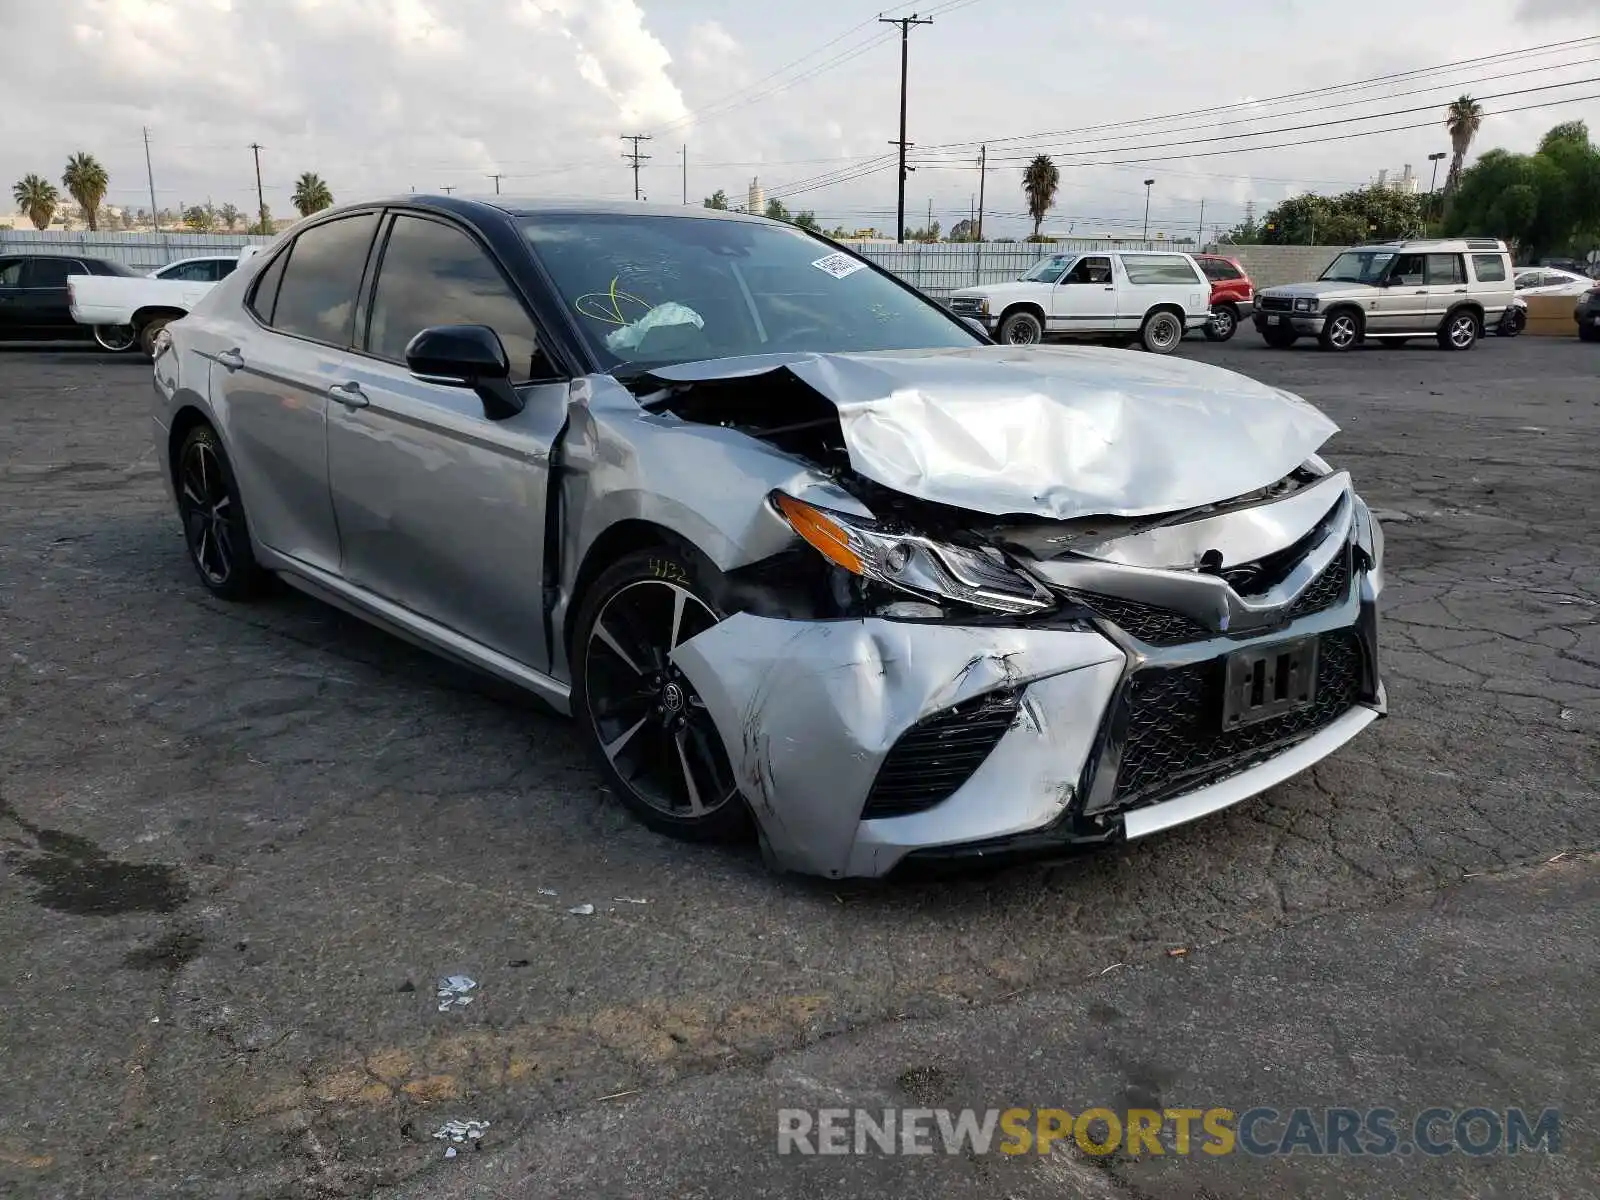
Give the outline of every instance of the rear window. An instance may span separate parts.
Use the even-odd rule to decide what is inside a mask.
[[[1474,274],[1479,282],[1500,282],[1505,280],[1507,276],[1503,257],[1497,254],[1478,254],[1472,256]]]
[[[1219,282],[1236,280],[1242,278],[1242,273],[1229,262],[1215,259],[1202,259],[1197,261],[1205,274],[1210,280]]]
[[[255,281],[247,301],[247,306],[264,323],[271,324],[278,290],[289,255],[287,248],[272,260]]]
[[[356,301],[377,221],[376,213],[362,213],[317,224],[297,237],[288,255],[269,324],[282,332],[340,346],[350,345]]]
[[[1197,282],[1197,276],[1188,259],[1180,255],[1152,255],[1125,255],[1122,260],[1128,279],[1135,284],[1193,284]]]

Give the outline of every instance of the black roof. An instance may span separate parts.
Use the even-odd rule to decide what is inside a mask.
[[[765,217],[695,206],[634,201],[599,201],[574,198],[525,197],[502,195],[461,197],[439,194],[407,194],[388,198],[378,203],[421,205],[464,214],[475,209],[490,208],[512,215],[574,215],[581,214],[675,216],[776,224]]]

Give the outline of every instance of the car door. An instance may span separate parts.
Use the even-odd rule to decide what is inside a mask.
[[[23,337],[22,322],[22,277],[26,260],[22,257],[0,257],[0,337]]]
[[[345,399],[330,410],[328,429],[329,476],[341,543],[341,572],[346,580],[527,666],[545,670],[550,662],[542,616],[546,504],[552,448],[567,419],[568,381],[555,378],[526,305],[491,253],[466,229],[443,218],[403,211],[392,214],[380,252],[361,339],[365,355],[351,362],[343,379]],[[405,346],[424,327],[486,324],[499,334],[512,364],[512,379],[526,403],[522,413],[491,421],[473,390],[419,379],[405,367]]]
[[[1110,257],[1105,255],[1085,255],[1078,258],[1065,272],[1052,290],[1052,332],[1094,331],[1103,332],[1114,328],[1117,313],[1115,288]]]
[[[1457,253],[1431,253],[1426,255],[1425,267],[1427,283],[1427,324],[1437,325],[1453,305],[1465,299],[1468,294],[1468,282],[1462,254]]]
[[[37,336],[59,336],[79,330],[71,315],[67,281],[67,276],[89,274],[82,261],[72,258],[39,255],[28,258],[22,275],[21,324]]]
[[[1425,255],[1403,252],[1395,257],[1375,294],[1368,299],[1366,326],[1371,333],[1419,333],[1428,327],[1428,297]]]
[[[333,574],[339,570],[339,544],[327,474],[327,420],[330,388],[348,379],[356,306],[378,222],[377,210],[344,215],[309,226],[264,267],[246,295],[245,314],[233,324],[234,344],[220,351],[212,368],[211,394],[257,540],[291,559]]]

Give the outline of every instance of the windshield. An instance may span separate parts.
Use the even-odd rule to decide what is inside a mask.
[[[1375,284],[1381,279],[1395,256],[1393,251],[1349,251],[1339,255],[1318,279],[1328,281],[1339,281],[1368,284]]]
[[[973,346],[982,341],[944,311],[861,262],[792,227],[693,217],[615,214],[566,214],[524,219],[522,229],[599,361],[609,369],[629,364],[664,364],[785,351],[837,352]]]
[[[1070,256],[1056,256],[1041,261],[1021,277],[1021,281],[1043,282],[1052,283],[1057,282],[1064,269],[1071,260]]]

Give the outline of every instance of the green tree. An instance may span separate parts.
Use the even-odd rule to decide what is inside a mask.
[[[232,232],[242,217],[241,211],[230,201],[220,206],[218,217],[227,231]]]
[[[184,210],[183,221],[186,228],[199,232],[210,232],[214,227],[214,219],[212,215],[205,207],[197,205]]]
[[[780,199],[772,198],[766,201],[764,215],[770,219],[787,222],[791,221],[791,215]]]
[[[1522,257],[1536,258],[1563,252],[1585,252],[1600,242],[1600,152],[1582,122],[1568,122],[1550,129],[1534,154],[1515,154],[1498,148],[1486,151],[1472,167],[1464,171],[1446,214],[1443,229],[1446,234],[1493,236],[1509,241]]]
[[[969,219],[961,219],[952,227],[947,238],[950,242],[971,242],[976,240],[977,230],[976,221]]]
[[[334,198],[326,183],[315,173],[307,172],[298,177],[291,199],[292,203],[303,217],[331,206],[334,202]]]
[[[798,212],[792,219],[792,223],[798,227],[816,232],[821,232],[821,228],[814,213],[809,210]]]
[[[1048,155],[1040,154],[1032,160],[1024,173],[1022,182],[1029,214],[1033,221],[1033,233],[1037,238],[1044,216],[1054,206],[1055,198],[1059,185],[1059,172]]]
[[[26,215],[37,230],[45,230],[49,224],[59,200],[59,194],[56,188],[41,176],[30,173],[14,185],[13,195],[20,211]]]
[[[80,151],[69,158],[62,177],[62,183],[80,206],[90,231],[98,230],[97,218],[100,206],[108,186],[109,178],[105,168],[90,154]]]
[[[1241,236],[1252,236],[1264,244],[1315,244],[1338,245],[1415,236],[1422,230],[1422,206],[1424,197],[1381,187],[1368,187],[1333,196],[1306,194],[1289,199],[1269,211],[1256,227],[1247,230],[1242,223],[1229,238],[1239,244]]]
[[[1481,106],[1466,93],[1448,105],[1445,124],[1452,140],[1452,156],[1444,190],[1447,195],[1454,192],[1459,183],[1466,153],[1480,128],[1484,114]]]
[[[273,220],[269,205],[261,204],[258,221],[246,231],[257,234],[270,235],[273,231],[272,224]]]
[[[728,209],[728,199],[724,190],[718,189],[711,196],[704,199],[703,208],[724,211]]]

